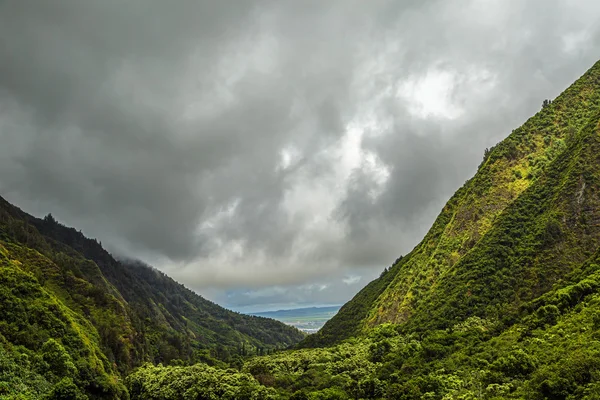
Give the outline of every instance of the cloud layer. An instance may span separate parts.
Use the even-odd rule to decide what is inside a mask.
[[[600,49],[600,4],[592,0],[379,1],[183,1],[173,2],[135,0],[26,2],[13,0],[0,3],[0,194],[36,215],[52,212],[59,220],[101,240],[114,253],[143,259],[206,296],[233,308],[342,303],[420,240],[448,197],[475,171],[484,151],[538,110],[543,99],[553,98],[595,62]]]

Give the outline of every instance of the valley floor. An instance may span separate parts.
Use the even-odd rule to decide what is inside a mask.
[[[399,325],[385,324],[374,329],[365,337],[350,339],[332,347],[283,351],[272,355],[246,358],[237,369],[226,369],[199,364],[192,366],[144,366],[125,379],[132,399],[156,400],[161,399],[421,399],[533,399],[600,400],[600,266],[591,263],[584,278],[529,303],[516,323],[509,324],[472,317],[450,329],[406,334]]]

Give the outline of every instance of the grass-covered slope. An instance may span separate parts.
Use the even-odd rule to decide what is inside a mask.
[[[600,241],[598,188],[600,167],[597,123],[600,106],[600,63],[597,63],[568,89],[495,147],[487,151],[475,176],[464,184],[448,202],[421,243],[380,278],[368,285],[313,337],[307,338],[306,345],[322,345],[363,333],[371,327],[385,322],[404,324],[408,330],[446,327],[474,315],[485,317],[500,317],[510,315],[521,304],[547,291],[598,247]]]
[[[117,261],[94,240],[87,239],[79,231],[61,225],[50,216],[42,220],[26,214],[0,197],[0,399],[24,392],[30,398],[42,398],[55,390],[76,390],[93,398],[126,398],[125,390],[119,378],[144,362],[185,363],[200,361],[219,363],[216,359],[231,361],[240,356],[283,348],[298,342],[304,335],[296,329],[270,319],[234,313],[206,300],[156,270],[136,262]],[[54,356],[44,356],[50,350]],[[56,356],[58,361],[49,359]]]

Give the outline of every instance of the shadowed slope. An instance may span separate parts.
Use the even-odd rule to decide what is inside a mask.
[[[118,376],[147,361],[159,363],[203,361],[216,364],[218,359],[229,361],[240,355],[259,354],[293,345],[305,336],[300,331],[271,319],[244,315],[225,309],[203,298],[155,269],[134,261],[117,261],[95,240],[88,239],[74,229],[63,226],[49,216],[42,220],[26,214],[0,197],[0,351],[0,360],[11,360],[7,365],[20,367],[1,380],[11,382],[7,389],[0,386],[0,393],[28,393],[35,398],[55,387],[67,390],[74,383],[89,396],[101,398],[121,398],[123,391]],[[69,366],[64,374],[55,374],[43,357],[45,347],[54,346],[56,340],[56,354]],[[16,363],[22,357],[28,358],[32,362]]]

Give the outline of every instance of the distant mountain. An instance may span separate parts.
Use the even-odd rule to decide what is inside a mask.
[[[267,317],[275,319],[280,318],[286,318],[303,317],[307,316],[311,317],[317,315],[329,315],[333,316],[339,310],[341,306],[328,306],[326,307],[314,307],[291,309],[280,310],[274,311],[268,311],[252,313],[250,314],[253,315]]]
[[[598,63],[553,101],[544,101],[541,111],[496,146],[487,150],[475,176],[464,184],[447,203],[422,242],[369,284],[339,311],[318,333],[307,338],[302,346],[320,346],[333,344],[350,337],[364,335],[377,326],[386,323],[399,324],[405,332],[425,332],[435,329],[448,329],[472,317],[511,322],[518,318],[525,304],[564,284],[583,267],[600,247],[600,63]]]
[[[340,310],[340,306],[329,306],[327,307],[315,307],[292,309],[273,311],[260,312],[250,314],[253,315],[260,316],[274,319],[295,327],[307,333],[313,333],[317,331]]]
[[[221,360],[230,362],[240,355],[261,354],[293,345],[304,337],[303,333],[292,327],[268,318],[240,314],[223,308],[201,297],[157,270],[136,261],[117,261],[96,240],[88,239],[78,231],[60,224],[50,214],[42,220],[27,214],[0,197],[0,398],[5,393],[22,393],[29,398],[41,398],[44,393],[76,387],[91,398],[127,398],[119,376],[148,361],[156,363],[187,363],[201,361],[216,365]]]

